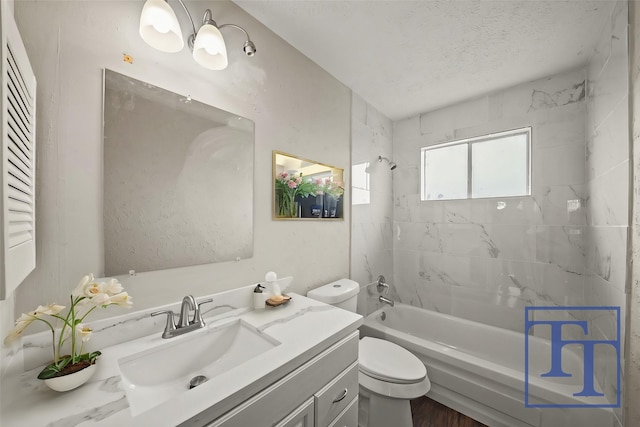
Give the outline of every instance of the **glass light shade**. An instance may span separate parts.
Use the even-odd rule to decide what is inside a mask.
[[[197,35],[194,42],[193,52],[193,56],[196,62],[207,69],[216,70],[221,70],[226,68],[228,64],[227,52],[224,40],[219,29],[212,25],[208,24],[204,24],[198,31]]]
[[[180,51],[184,47],[184,43],[180,26],[173,10],[164,0],[147,0],[143,7],[140,19],[140,24],[139,33],[143,40],[152,47],[161,51],[171,53]]]

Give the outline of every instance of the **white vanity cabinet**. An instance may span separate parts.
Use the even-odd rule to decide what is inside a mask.
[[[301,406],[288,415],[285,419],[278,423],[275,427],[314,427],[314,398],[310,398],[301,405]]]
[[[357,361],[359,332],[356,331],[322,351],[316,356],[273,384],[207,425],[207,427],[332,427],[357,427],[358,367]]]

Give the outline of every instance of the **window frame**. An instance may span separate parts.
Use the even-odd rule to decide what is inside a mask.
[[[532,159],[531,151],[532,147],[532,126],[528,126],[519,128],[472,137],[421,147],[420,158],[421,156],[420,183],[420,197],[422,202],[435,201],[470,200],[500,198],[522,197],[531,196],[532,192]],[[526,194],[505,196],[498,196],[476,197],[472,197],[473,187],[472,171],[473,167],[472,150],[471,145],[475,143],[480,143],[495,140],[516,135],[526,135]],[[467,145],[467,198],[426,199],[426,193],[427,187],[425,170],[426,158],[426,153],[434,150],[459,145]]]
[[[361,205],[370,205],[371,203],[370,173],[367,172],[370,166],[370,162],[361,162],[352,164],[351,169],[352,191],[352,205],[356,206]],[[365,183],[366,187],[359,187],[354,184],[354,182],[356,179],[356,174],[354,170],[355,167],[359,167],[363,165],[363,171],[365,175]],[[368,200],[365,202],[359,202],[354,195],[354,189],[366,191],[368,195]]]

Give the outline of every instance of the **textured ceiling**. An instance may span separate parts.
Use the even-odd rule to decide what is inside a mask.
[[[481,0],[467,1],[459,0],[383,1],[233,0],[242,8],[358,94],[384,114],[395,120],[411,116],[519,83],[540,78],[583,65],[591,53],[599,33],[608,22],[613,1],[561,0],[515,0],[495,1]],[[260,55],[259,40],[255,41]]]

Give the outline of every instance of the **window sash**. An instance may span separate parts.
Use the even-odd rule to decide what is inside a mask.
[[[488,134],[476,137],[472,137],[434,145],[421,148],[421,201],[480,199],[502,197],[519,197],[531,195],[531,149],[532,127],[525,127],[516,129]],[[504,196],[473,197],[472,193],[473,187],[473,162],[471,145],[484,142],[494,141],[500,139],[520,135],[526,136],[526,175],[525,194],[518,195]],[[427,162],[427,156],[430,151],[459,145],[466,145],[467,153],[467,197],[465,198],[428,199],[427,176],[426,166]]]

